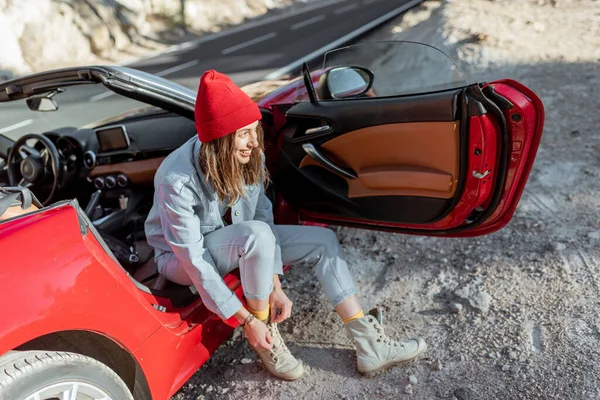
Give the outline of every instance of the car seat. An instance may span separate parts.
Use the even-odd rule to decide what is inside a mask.
[[[9,219],[38,210],[43,207],[37,199],[33,193],[28,188],[20,187],[8,187],[0,187],[0,221]]]

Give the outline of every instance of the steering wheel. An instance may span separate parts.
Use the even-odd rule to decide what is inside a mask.
[[[56,147],[52,141],[45,136],[31,133],[20,137],[14,144],[9,152],[7,161],[9,181],[11,186],[31,187],[42,182],[51,177],[53,183],[49,194],[45,200],[40,203],[45,206],[49,204],[58,188],[61,169],[60,156]],[[33,146],[26,144],[30,140],[35,140],[43,145],[44,149],[39,151]]]

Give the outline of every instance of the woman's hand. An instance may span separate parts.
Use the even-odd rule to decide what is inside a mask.
[[[265,323],[257,319],[253,319],[244,329],[248,341],[251,346],[255,348],[262,348],[268,350],[272,350],[272,336]]]
[[[291,316],[292,303],[284,292],[281,286],[278,275],[274,275],[274,289],[269,298],[269,302],[271,309],[271,323],[279,323],[284,321]],[[281,310],[279,314],[276,311]]]

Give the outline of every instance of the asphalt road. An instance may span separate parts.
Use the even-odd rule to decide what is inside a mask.
[[[285,74],[298,75],[302,61],[312,60],[312,65],[318,65],[323,50],[344,46],[341,42],[347,42],[350,36],[380,24],[414,2],[414,0],[330,0],[312,3],[297,10],[277,16],[267,17],[218,33],[172,47],[167,51],[127,65],[127,66],[165,77],[193,89],[197,88],[199,76],[207,69],[214,69],[228,74],[239,86],[266,78],[276,78]],[[99,85],[88,85],[81,87],[72,87],[55,97],[60,106],[57,112],[31,112],[22,101],[0,104],[0,134],[15,139],[26,133],[41,133],[65,126],[81,126],[106,117],[138,107],[140,103],[118,96]]]

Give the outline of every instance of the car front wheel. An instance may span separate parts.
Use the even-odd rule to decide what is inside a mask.
[[[118,375],[107,366],[94,359],[76,353],[43,351],[13,351],[0,358],[0,400],[50,400],[58,399],[81,400],[134,400],[126,385]]]

